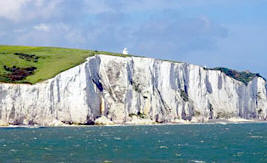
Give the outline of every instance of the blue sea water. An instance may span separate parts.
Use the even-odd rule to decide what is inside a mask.
[[[0,128],[0,162],[102,162],[106,161],[117,162],[267,162],[267,123],[255,123],[253,124],[229,124],[225,125],[217,124],[185,125],[168,125],[146,126],[118,126],[110,127],[106,126],[72,127],[46,128]]]

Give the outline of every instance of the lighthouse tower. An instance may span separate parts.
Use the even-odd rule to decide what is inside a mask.
[[[127,55],[128,55],[128,51],[127,48],[124,48],[122,54]]]

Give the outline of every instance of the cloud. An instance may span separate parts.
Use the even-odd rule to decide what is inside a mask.
[[[60,10],[59,4],[63,2],[62,0],[8,0],[4,1],[0,1],[0,18],[15,22],[29,21],[37,18],[40,19],[47,19],[53,17],[58,10]]]
[[[0,17],[11,20],[17,20],[20,15],[20,12],[23,6],[24,5],[30,1],[28,0],[8,0],[6,1],[0,1]]]
[[[225,63],[230,63],[229,56],[233,62],[240,63],[239,59],[242,58],[242,63],[251,56],[247,62],[252,63],[251,60],[256,58],[256,53],[261,53],[260,58],[264,58],[266,47],[259,38],[264,38],[264,29],[259,30],[255,29],[241,30],[251,25],[265,27],[266,25],[266,2],[257,2],[246,0],[238,0],[234,1],[226,0],[178,0],[134,0],[82,0],[78,1],[70,0],[0,0],[0,44],[12,44],[46,46],[59,46],[103,50],[120,52],[124,47],[128,48],[130,53],[152,57],[171,59],[184,60],[201,64],[207,64],[207,62],[217,64],[222,63],[225,57]],[[231,29],[231,25],[239,23],[241,25],[235,30]],[[259,31],[255,35],[254,31]],[[258,62],[265,60],[261,59]],[[248,57],[241,57],[244,55]]]
[[[184,56],[187,52],[196,51],[209,51],[217,48],[217,40],[223,38],[227,36],[227,30],[221,26],[213,23],[207,18],[203,19],[204,18],[189,18],[179,17],[172,20],[167,18],[164,18],[160,20],[153,20],[148,23],[143,25],[134,35],[138,36],[135,46],[141,49],[144,53],[148,53],[152,51],[156,54],[162,54],[167,53],[174,56],[183,54]]]
[[[58,22],[60,23],[47,23],[49,24],[42,23],[32,26],[27,26],[23,28],[14,30],[7,35],[5,36],[6,40],[10,40],[15,39],[12,44],[24,45],[43,46],[57,46],[66,47],[81,48],[81,46],[87,43],[85,36],[82,29],[78,29],[74,26]]]
[[[40,31],[49,32],[50,28],[48,25],[44,24],[37,24],[39,25],[35,25],[33,28],[36,30]]]
[[[172,11],[164,11],[159,14],[150,14],[150,16],[138,22],[134,22],[132,26],[133,17],[129,17],[129,14],[125,13],[102,13],[95,16],[96,21],[86,27],[88,44],[91,48],[95,49],[97,48],[115,51],[119,51],[124,47],[128,47],[131,52],[142,55],[146,54],[148,55],[153,53],[158,55],[167,54],[174,56],[180,54],[184,55],[189,52],[196,51],[208,51],[216,49],[218,40],[227,37],[228,31],[224,26],[214,23],[207,16],[193,17],[184,17]]]
[[[157,54],[168,53],[174,55],[178,53],[186,53],[192,51],[216,49],[217,40],[226,37],[227,31],[224,27],[213,22],[206,16],[194,17],[184,17],[179,12],[180,3],[174,0],[169,0],[167,4],[165,0],[140,0],[130,1],[118,0],[114,1],[106,0],[84,0],[79,2],[56,0],[10,0],[18,7],[13,7],[16,14],[15,20],[10,18],[8,23],[6,22],[0,29],[5,31],[9,31],[5,41],[13,42],[16,44],[32,44],[36,45],[65,46],[84,48],[98,49],[114,51],[119,51],[126,46],[133,52],[137,54]]]

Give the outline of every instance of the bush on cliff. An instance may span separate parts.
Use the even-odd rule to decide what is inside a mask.
[[[256,77],[263,77],[260,74],[256,73],[252,73],[247,71],[243,71],[241,72],[227,68],[222,67],[218,67],[216,68],[206,68],[204,69],[211,70],[218,70],[222,72],[228,76],[235,79],[236,80],[240,81],[247,85],[250,81],[251,81]]]

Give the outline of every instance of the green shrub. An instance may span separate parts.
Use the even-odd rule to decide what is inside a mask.
[[[130,113],[129,116],[130,117],[136,116],[138,115],[134,113]]]
[[[232,78],[242,82],[247,85],[250,81],[251,81],[256,77],[261,77],[265,80],[261,75],[257,73],[253,73],[245,71],[240,72],[238,71],[227,68],[222,67],[219,67],[215,68],[204,68],[207,70],[218,70],[222,72],[228,76]]]
[[[139,117],[143,119],[146,118],[146,115],[143,113],[138,112],[137,116],[138,114],[138,118]]]
[[[133,113],[131,113],[130,112],[129,117],[134,117],[134,116],[144,119],[147,117],[146,114],[139,112],[137,114]]]

